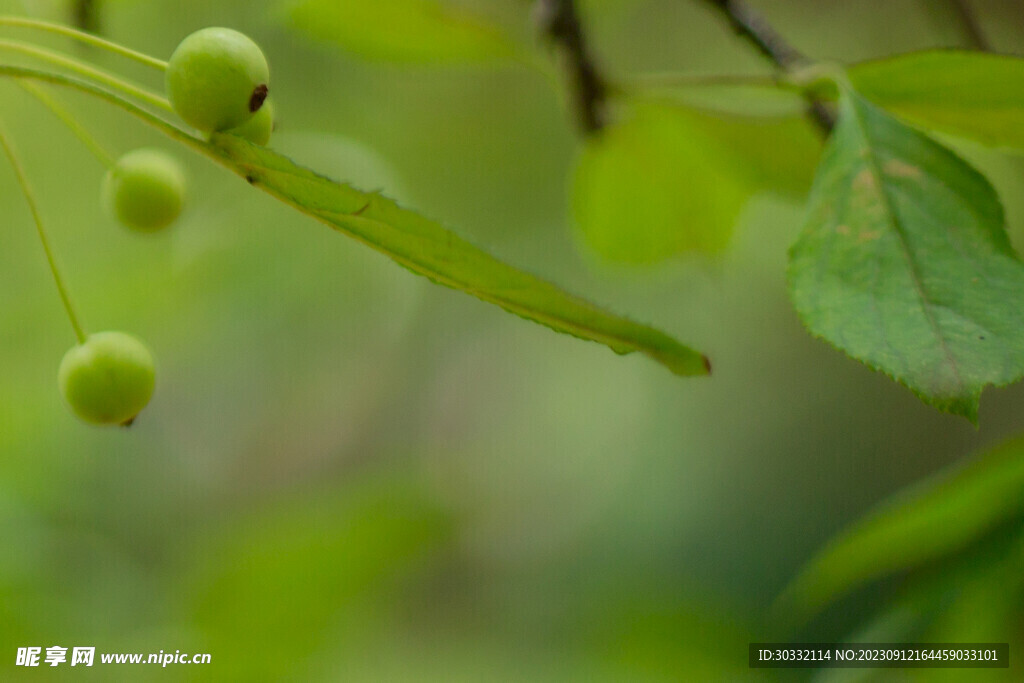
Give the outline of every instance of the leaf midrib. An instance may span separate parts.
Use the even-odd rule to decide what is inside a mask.
[[[491,303],[520,316],[555,329],[567,331],[576,330],[587,335],[579,338],[601,340],[607,345],[640,352],[646,355],[663,354],[675,357],[682,351],[703,359],[702,355],[686,347],[674,349],[677,343],[668,336],[624,318],[619,319],[636,328],[647,337],[653,334],[658,339],[649,339],[651,346],[645,346],[620,335],[614,335],[574,320],[570,320],[527,307],[489,291],[483,290],[462,279],[456,279],[441,273],[426,263],[389,250],[385,252],[378,244],[358,233],[341,225],[335,220],[382,225],[380,221],[372,218],[328,209],[308,207],[260,182],[259,187],[301,212],[327,223],[333,228],[342,230],[352,238],[377,251],[381,252],[412,271],[458,291],[462,291],[483,301]],[[308,182],[315,181],[286,169],[279,169],[260,164],[231,159],[230,162],[244,168],[265,173],[276,173]],[[568,298],[599,316],[605,315],[592,304],[576,297],[563,293]],[[556,287],[551,282],[532,275],[547,286]],[[477,248],[460,237],[455,237],[470,247]],[[687,359],[686,364],[693,362]]]
[[[864,143],[865,154],[864,159],[865,166],[872,172],[875,177],[879,195],[886,211],[889,216],[911,275],[917,297],[929,325],[939,341],[943,353],[953,372],[960,391],[966,391],[967,387],[960,373],[958,364],[942,332],[941,328],[932,313],[930,304],[925,294],[921,275],[912,254],[902,222],[884,185],[884,177],[873,148],[866,121],[862,118],[861,105],[854,99],[857,95],[847,95],[850,99],[853,120]]]

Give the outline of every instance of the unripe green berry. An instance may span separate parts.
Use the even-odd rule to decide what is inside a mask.
[[[90,335],[83,344],[76,345],[66,353],[60,365],[58,378],[61,393],[75,414],[84,421],[99,425],[129,425],[149,401],[155,388],[155,372],[153,358],[147,347],[135,337],[122,332],[108,331]]]
[[[142,148],[127,153],[121,157],[106,175],[102,191],[104,202],[112,214],[123,224],[132,229],[144,232],[152,232],[170,225],[182,211],[186,189],[186,174],[176,158],[158,149]]]
[[[274,126],[274,109],[272,101],[268,98],[259,110],[247,121],[240,126],[230,129],[226,132],[246,139],[258,145],[264,146],[269,142]]]
[[[181,42],[171,56],[166,73],[166,91],[171,105],[186,123],[206,133],[223,131],[242,125],[261,108],[266,97],[270,70],[259,46],[242,33],[227,28],[209,27],[192,33]]]

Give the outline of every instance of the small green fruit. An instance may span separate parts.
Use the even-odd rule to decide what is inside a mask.
[[[133,336],[122,332],[108,331],[90,335],[83,344],[76,345],[67,352],[61,362],[58,376],[61,393],[75,414],[84,421],[99,425],[129,425],[150,400],[155,386],[155,370],[152,355],[144,344]]]
[[[105,203],[113,215],[123,224],[132,229],[144,232],[153,232],[169,225],[181,214],[186,188],[186,178],[184,170],[175,158],[158,149],[143,148],[132,151],[122,156],[106,175],[102,191]]]
[[[194,32],[180,43],[171,56],[166,73],[166,90],[171,105],[186,123],[206,133],[223,131],[242,125],[261,108],[268,92],[269,70],[265,57],[257,44],[243,34],[228,28],[211,27]]]
[[[240,126],[230,129],[226,132],[246,139],[258,145],[264,146],[269,142],[274,126],[274,109],[272,101],[268,98],[259,110],[246,122]]]

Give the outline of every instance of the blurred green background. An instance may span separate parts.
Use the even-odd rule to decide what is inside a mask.
[[[56,381],[58,361],[73,341],[12,172],[0,167],[3,220],[0,268],[0,679],[120,680],[564,681],[795,680],[806,674],[754,675],[747,667],[747,642],[770,637],[763,615],[790,578],[824,541],[889,493],[1024,428],[1021,386],[985,393],[980,429],[927,408],[907,391],[804,334],[783,289],[786,250],[801,228],[801,201],[760,193],[745,205],[728,249],[714,257],[688,256],[654,267],[614,266],[591,251],[572,226],[568,190],[580,140],[560,85],[528,62],[550,60],[530,25],[530,3],[519,0],[463,0],[453,4],[495,23],[526,58],[431,65],[384,60],[354,39],[342,44],[305,31],[292,1],[110,0],[97,2],[102,33],[164,59],[184,35],[205,25],[228,25],[255,37],[269,57],[279,126],[270,146],[327,175],[394,196],[509,261],[708,352],[715,364],[712,378],[682,381],[651,362],[560,335],[422,279],[264,195],[204,159],[179,148],[193,180],[188,212],[167,235],[129,235],[104,214],[98,200],[103,169],[53,117],[13,85],[3,82],[3,117],[24,157],[79,309],[89,330],[124,329],[145,338],[158,358],[157,396],[130,431],[94,429],[78,423],[61,403]],[[764,73],[766,67],[699,1],[594,0],[580,3],[594,51],[616,79],[643,72]],[[928,0],[765,0],[755,3],[799,48],[816,57],[849,61],[963,41],[945,3]],[[209,666],[20,670],[13,666],[17,646],[92,645],[100,652],[210,652]],[[172,143],[123,114],[78,96],[61,95],[111,150]],[[990,175],[1006,204],[1013,240],[1024,245],[1024,164],[980,148],[957,148]],[[975,2],[983,28],[1001,51],[1024,51],[1024,17],[1013,0]],[[832,613],[812,636],[837,640],[857,628],[872,609],[870,597]],[[70,2],[0,1],[3,11],[67,21]],[[160,80],[104,56],[77,53],[158,87]]]

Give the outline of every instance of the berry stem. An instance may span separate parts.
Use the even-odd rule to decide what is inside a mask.
[[[196,136],[119,94],[99,87],[95,84],[63,74],[25,67],[0,64],[0,78],[30,79],[73,89],[104,101],[121,109],[161,132],[168,137],[179,142],[239,175],[244,177],[246,173],[237,166],[214,144]]]
[[[113,42],[73,28],[59,24],[25,17],[5,15],[0,15],[0,26],[27,28],[44,31],[64,36],[72,39],[107,51],[159,70],[166,70],[168,64],[163,61]]]
[[[127,95],[135,97],[152,106],[172,112],[171,106],[166,99],[142,87],[116,77],[107,72],[57,52],[28,43],[23,42],[0,39],[0,50],[5,50],[21,53],[69,70],[110,87]]]
[[[107,102],[131,114],[171,137],[213,157],[217,157],[206,141],[195,136],[117,93],[102,88],[93,83],[64,74],[47,71],[36,68],[17,66],[0,63],[0,78],[7,77],[17,79],[27,79],[70,88]]]
[[[89,131],[53,96],[35,83],[19,79],[15,81],[19,86],[38,100],[47,108],[63,123],[68,127],[71,131],[90,151],[101,163],[108,168],[112,167],[115,162],[114,158],[109,154]]]
[[[86,335],[72,304],[67,287],[60,272],[31,187],[19,158],[4,127],[0,124],[0,144],[9,160],[30,210],[52,274],[63,304],[79,343],[83,344],[86,340]]]

